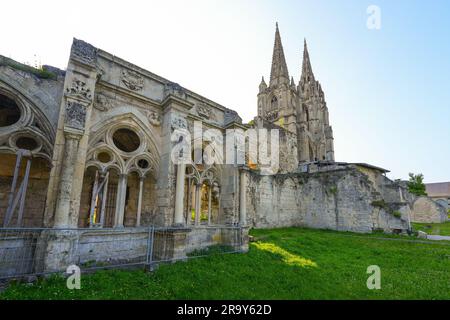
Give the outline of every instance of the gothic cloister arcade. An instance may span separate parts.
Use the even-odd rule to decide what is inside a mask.
[[[89,146],[81,196],[78,227],[135,227],[151,225],[157,220],[156,185],[159,162],[158,151],[149,131],[132,116],[122,117],[111,120],[92,135]]]
[[[42,225],[44,216],[45,204],[51,164],[51,156],[53,147],[54,131],[45,115],[22,94],[7,85],[0,82],[0,220],[3,227],[34,227]]]
[[[202,166],[196,166],[192,164],[186,167],[184,204],[186,224],[187,226],[210,225],[215,225],[219,224],[220,202],[220,183],[216,168],[212,166],[205,168]]]

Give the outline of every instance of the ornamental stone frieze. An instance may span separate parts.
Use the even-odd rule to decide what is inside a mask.
[[[122,73],[122,77],[121,82],[129,89],[133,91],[140,91],[143,89],[144,85],[144,80],[142,76],[135,72],[128,70],[123,70]]]
[[[203,118],[209,120],[215,120],[214,114],[210,107],[203,103],[199,103],[196,108],[197,112],[198,115]]]

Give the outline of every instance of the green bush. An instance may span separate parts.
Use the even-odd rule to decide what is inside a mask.
[[[397,211],[395,211],[391,214],[393,214],[393,216],[397,218],[401,218],[402,215],[401,212]]]
[[[385,199],[380,199],[382,200],[376,200],[372,201],[371,205],[375,207],[378,207],[383,209],[387,209],[387,205],[385,201],[383,200]]]

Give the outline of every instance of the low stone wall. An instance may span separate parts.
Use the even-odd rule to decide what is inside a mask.
[[[411,218],[413,222],[432,223],[440,223],[444,222],[448,220],[448,214],[446,208],[442,205],[428,197],[424,196],[415,199],[413,203]]]
[[[148,228],[143,229],[139,228],[131,228],[133,229],[114,230],[84,231],[80,233],[77,245],[78,247],[78,264],[88,264],[91,262],[106,262],[112,264],[120,264],[146,261],[146,256],[149,249],[149,233]]]
[[[255,173],[249,173],[249,183],[247,199],[248,224],[258,228],[265,228],[298,226],[345,231],[362,232],[371,232],[378,229],[388,232],[405,232],[409,227],[409,203],[403,200],[398,187],[393,182],[386,178],[370,179],[368,175],[354,165],[342,169],[311,173],[280,174],[268,176],[262,176]],[[374,175],[382,175],[375,171]]]
[[[2,236],[0,240],[0,277],[6,277],[13,276],[18,273],[23,274],[31,273],[33,270],[33,265],[36,240],[36,236],[32,234],[24,234],[7,236]]]
[[[0,278],[12,276],[20,276],[65,271],[67,267],[74,264],[84,270],[89,268],[122,266],[176,261],[186,259],[190,256],[201,255],[203,250],[209,247],[219,245],[224,252],[241,251],[248,251],[248,229],[236,227],[216,226],[200,226],[191,228],[150,228],[92,229],[21,229],[8,230],[0,228]]]

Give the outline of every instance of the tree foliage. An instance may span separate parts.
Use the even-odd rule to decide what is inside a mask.
[[[424,177],[423,174],[418,174],[416,175],[412,173],[409,173],[409,177],[408,188],[409,192],[415,195],[420,196],[427,196],[425,184],[423,182]]]

